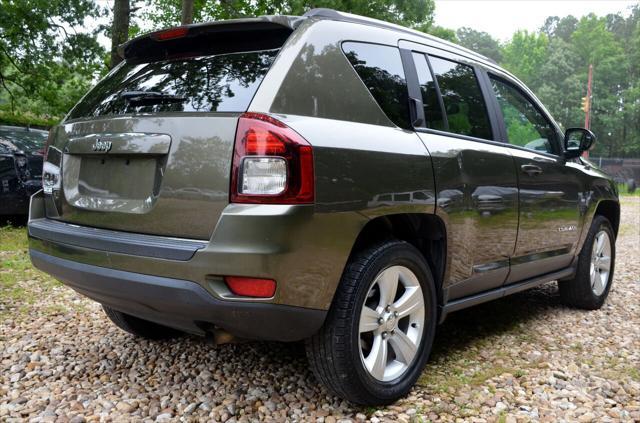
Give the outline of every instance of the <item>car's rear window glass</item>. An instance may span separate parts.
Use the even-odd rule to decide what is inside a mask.
[[[403,128],[410,128],[408,96],[408,90],[399,50],[395,47],[355,42],[346,42],[341,45],[344,53],[374,98],[391,121]]]
[[[245,111],[277,54],[278,50],[272,50],[236,53],[178,59],[139,64],[125,63],[116,68],[81,100],[70,112],[68,119],[109,115],[136,113],[181,112],[234,112]]]
[[[492,139],[492,134],[486,106],[476,77],[473,68],[470,66],[436,57],[429,56],[429,60],[440,90],[445,108],[450,132],[486,139]]]
[[[417,72],[424,110],[425,120],[425,127],[438,130],[446,130],[443,114],[440,105],[437,94],[436,86],[424,54],[414,52],[413,57]]]

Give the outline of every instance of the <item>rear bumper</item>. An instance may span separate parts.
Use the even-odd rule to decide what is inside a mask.
[[[317,331],[323,324],[327,311],[275,304],[250,302],[228,301],[215,298],[201,286],[195,282],[111,269],[64,259],[31,249],[30,254],[33,264],[39,269],[50,274],[82,294],[113,309],[161,324],[193,333],[202,334],[213,325],[242,338],[284,341],[295,341],[309,337]]]

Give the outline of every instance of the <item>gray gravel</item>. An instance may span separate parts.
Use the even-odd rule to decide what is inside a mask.
[[[417,386],[406,399],[386,408],[356,408],[326,393],[308,371],[301,344],[253,343],[215,346],[199,338],[185,337],[173,342],[150,342],[133,338],[111,325],[98,306],[59,284],[43,291],[41,275],[18,283],[21,288],[33,294],[28,309],[21,303],[27,300],[2,298],[0,334],[0,421],[9,421],[229,421],[286,420],[297,421],[440,421],[509,422],[532,421],[640,421],[640,198],[625,198],[613,289],[605,306],[597,312],[577,311],[561,306],[555,284],[454,314],[439,329],[432,358]]]

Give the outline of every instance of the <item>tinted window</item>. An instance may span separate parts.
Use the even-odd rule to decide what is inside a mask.
[[[5,146],[0,148],[9,149],[9,143],[13,145],[15,148],[24,152],[34,152],[43,148],[44,145],[48,136],[47,132],[32,130],[12,130],[8,129],[6,130],[0,129],[0,143]]]
[[[553,143],[555,138],[555,131],[553,127],[549,122],[528,99],[515,88],[491,76],[491,82],[503,115],[509,142],[512,144],[536,151],[540,151],[548,153],[554,153]]]
[[[410,128],[409,117],[408,91],[399,51],[397,48],[393,47],[364,43],[346,42],[341,45],[345,54],[366,86],[387,116],[397,125],[403,128]]]
[[[430,56],[429,60],[440,89],[447,117],[450,132],[487,139],[492,139],[492,134],[486,106],[473,68],[467,65],[435,57]]]
[[[413,57],[418,76],[424,109],[425,120],[426,120],[425,126],[429,128],[440,130],[446,130],[441,107],[438,98],[434,80],[424,54],[414,52]]]
[[[78,103],[70,113],[69,118],[73,118],[133,113],[176,112],[230,112],[245,111],[259,85],[277,54],[277,49],[268,51],[248,52],[162,61],[138,64],[126,63],[118,67],[103,80]],[[165,98],[150,99],[133,101],[125,94],[138,91],[161,93]]]

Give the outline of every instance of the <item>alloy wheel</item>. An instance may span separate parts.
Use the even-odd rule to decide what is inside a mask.
[[[590,268],[590,275],[591,289],[596,296],[600,296],[606,290],[609,280],[611,265],[611,241],[607,232],[601,229],[595,236],[592,250]]]
[[[381,271],[374,280],[368,291],[360,316],[359,333],[360,356],[365,367],[371,376],[380,381],[391,381],[403,375],[417,357],[425,325],[425,304],[421,285],[416,275],[405,266],[392,266]]]

